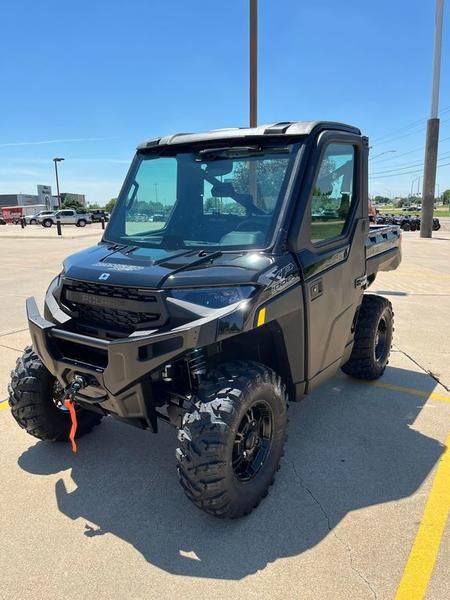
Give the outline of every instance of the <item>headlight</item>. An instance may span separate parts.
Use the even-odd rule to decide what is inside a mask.
[[[169,296],[190,303],[216,309],[225,307],[232,304],[248,299],[256,289],[254,286],[235,286],[231,287],[204,288],[176,289],[170,290]]]

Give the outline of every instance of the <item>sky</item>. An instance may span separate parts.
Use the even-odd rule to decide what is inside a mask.
[[[36,183],[55,186],[52,158],[61,155],[60,180],[62,192],[85,193],[89,202],[103,204],[118,193],[137,144],[147,138],[171,133],[248,125],[248,0],[96,0],[69,2],[19,0],[3,3],[1,15],[0,67],[0,193],[36,193]],[[417,190],[422,169],[426,122],[430,112],[434,24],[434,0],[422,0],[259,0],[259,123],[294,120],[327,119],[344,121],[358,126],[371,139],[370,192],[375,195],[405,195]],[[441,96],[441,137],[438,181],[440,192],[450,186],[450,2],[445,9]]]

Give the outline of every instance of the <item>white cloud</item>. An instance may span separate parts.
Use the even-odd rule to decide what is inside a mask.
[[[57,139],[48,140],[32,141],[14,142],[4,143],[0,143],[0,147],[26,146],[41,145],[53,144],[58,143],[64,143],[87,142],[92,142],[109,140],[115,138],[104,138],[100,137],[98,138],[79,138]]]

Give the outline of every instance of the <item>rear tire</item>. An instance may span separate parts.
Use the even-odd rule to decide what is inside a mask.
[[[49,219],[47,219],[42,222],[43,227],[50,228],[48,227],[52,227],[52,223],[53,224],[51,220]]]
[[[62,392],[54,377],[47,369],[31,347],[27,347],[22,356],[18,358],[15,369],[11,372],[11,381],[8,387],[9,395],[9,403],[12,414],[17,423],[31,435],[41,440],[54,441],[68,441],[71,422],[68,411],[57,406],[57,402],[62,400]],[[91,431],[94,426],[99,424],[102,418],[101,414],[77,408],[77,415],[78,427],[76,437],[80,437]]]
[[[255,362],[240,361],[226,364],[211,372],[199,391],[198,399],[190,412],[185,414],[179,436],[180,446],[177,450],[179,480],[188,498],[198,507],[210,514],[219,517],[237,518],[249,514],[267,494],[279,465],[287,435],[287,398],[285,388],[279,376],[269,368]]]
[[[392,342],[394,317],[390,301],[378,295],[365,294],[363,298],[356,326],[354,344],[350,359],[341,367],[343,372],[355,378],[366,380],[375,380],[382,376],[388,363]]]

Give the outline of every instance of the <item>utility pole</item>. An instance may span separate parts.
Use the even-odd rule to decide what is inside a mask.
[[[438,112],[440,80],[443,16],[444,0],[436,0],[435,31],[433,70],[433,83],[432,92],[431,115],[427,123],[427,128],[426,145],[424,167],[420,236],[423,237],[431,238],[432,234],[433,214],[435,195],[436,176],[439,135],[439,123]]]
[[[249,0],[249,96],[250,104],[249,109],[250,123],[250,127],[257,127],[257,7],[257,0]],[[258,201],[258,193],[256,163],[251,159],[249,162],[249,191],[253,199],[254,204],[257,205]]]
[[[250,127],[257,127],[257,0],[250,0],[249,9],[250,7],[250,16],[249,54],[250,60],[249,64],[250,78],[250,88],[249,92],[250,104]]]

